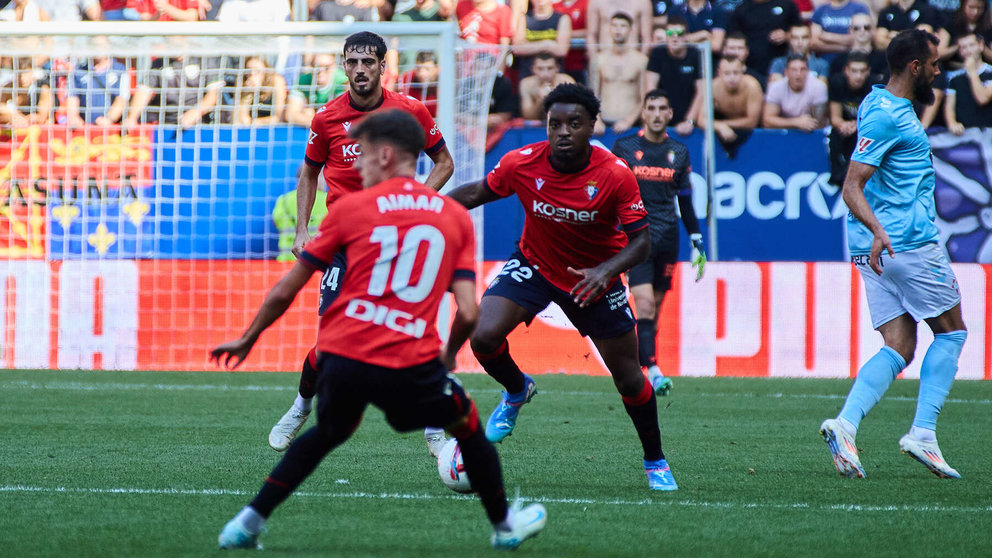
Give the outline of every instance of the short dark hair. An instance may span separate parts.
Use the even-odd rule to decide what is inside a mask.
[[[901,32],[894,37],[886,49],[886,57],[891,74],[903,73],[913,60],[925,61],[930,56],[930,45],[939,45],[939,40],[934,34],[918,29],[909,29]]]
[[[648,101],[653,99],[664,98],[670,102],[670,98],[667,92],[663,89],[659,88],[655,88],[647,92],[643,100],[643,103],[647,103]]]
[[[350,130],[349,137],[356,139],[363,138],[370,142],[376,143],[380,142],[387,143],[410,155],[416,159],[423,149],[425,141],[425,134],[423,128],[417,120],[407,112],[397,109],[391,109],[373,113],[363,119]]]
[[[430,50],[424,50],[418,52],[416,56],[415,63],[418,64],[430,62],[436,63],[437,57],[434,51]]]
[[[533,60],[555,60],[557,63],[557,59],[552,53],[545,51],[541,51],[534,55]]]
[[[731,63],[736,62],[740,62],[744,65],[744,61],[739,57],[733,55],[725,54],[720,57],[717,66],[719,66],[719,62],[727,62]]]
[[[583,85],[572,83],[564,83],[555,87],[545,98],[543,102],[543,109],[545,114],[548,113],[552,105],[557,103],[576,104],[583,106],[589,114],[592,120],[596,119],[600,111],[600,102],[591,89]]]
[[[804,63],[808,68],[809,62],[807,56],[802,54],[796,53],[790,53],[786,58],[786,68],[792,61],[800,61]]]
[[[342,52],[345,53],[349,50],[354,49],[361,51],[370,51],[374,53],[379,61],[382,61],[387,51],[387,47],[383,38],[379,35],[375,33],[367,31],[361,31],[349,35],[345,40]]]
[[[853,63],[863,63],[870,66],[870,61],[869,56],[867,53],[855,51],[847,55],[845,62],[845,66],[849,66]]]
[[[739,31],[731,31],[725,35],[724,41],[731,39],[738,40],[742,40],[746,43],[744,44],[749,47],[747,40],[747,36],[743,32]]]
[[[629,25],[633,26],[633,20],[630,15],[625,12],[621,11],[617,11],[611,15],[610,19],[621,19],[626,21]]]
[[[955,37],[954,43],[957,44],[962,38],[971,37],[975,37],[978,41],[980,45],[984,42],[981,36],[977,32],[973,31],[969,31]]]
[[[666,27],[673,25],[679,25],[688,28],[688,23],[686,19],[681,16],[676,15],[668,16]]]

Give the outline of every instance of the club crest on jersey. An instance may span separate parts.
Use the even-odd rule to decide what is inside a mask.
[[[342,124],[342,125],[346,132],[349,132],[352,124],[350,121],[347,121]]]
[[[589,199],[592,200],[598,194],[599,190],[594,181],[591,181],[586,185],[585,190]]]
[[[669,163],[670,164],[674,164],[675,159],[675,155],[673,151],[669,150],[667,154],[667,159]]]
[[[535,181],[536,188],[539,192],[543,186],[545,182],[545,180],[541,178],[536,178]]]
[[[858,140],[857,152],[862,153],[875,141],[867,137],[863,137]]]
[[[636,150],[634,154],[636,159],[639,161],[642,159],[643,155],[643,151],[639,150]]]

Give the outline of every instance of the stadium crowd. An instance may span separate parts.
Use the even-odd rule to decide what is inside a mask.
[[[992,126],[992,19],[986,0],[827,0],[506,0],[308,0],[310,21],[457,21],[464,40],[506,46],[490,107],[489,131],[541,118],[541,100],[556,84],[573,81],[589,85],[604,102],[596,130],[621,132],[640,124],[640,98],[656,86],[669,91],[675,132],[685,136],[704,123],[702,72],[698,42],[711,41],[713,58],[714,128],[731,156],[755,127],[811,130],[830,128],[831,159],[840,174],[855,137],[853,123],[858,105],[873,85],[888,78],[884,50],[896,32],[916,26],[937,33],[943,71],[934,84],[937,103],[917,109],[924,127],[944,127],[958,135],[967,128]],[[125,57],[93,57],[79,60],[0,56],[0,125],[15,126],[50,123],[132,126],[155,122],[186,127],[201,123],[259,124],[285,122],[306,126],[318,107],[345,90],[347,82],[335,52],[275,58],[262,56],[182,56],[155,59],[143,65]],[[0,21],[78,21],[83,20],[264,22],[293,20],[292,0],[14,0],[0,12]],[[422,100],[436,116],[438,65],[436,52],[426,51],[390,56],[384,86]]]

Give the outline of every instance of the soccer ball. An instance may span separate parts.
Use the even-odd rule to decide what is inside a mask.
[[[442,481],[447,487],[456,492],[463,493],[468,493],[472,492],[472,488],[464,466],[460,448],[456,439],[452,438],[447,441],[439,453],[437,466],[439,475]]]

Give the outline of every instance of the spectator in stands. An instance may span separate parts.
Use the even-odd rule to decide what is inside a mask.
[[[492,136],[510,122],[518,111],[518,99],[514,92],[512,82],[502,72],[498,72],[494,81],[487,121],[487,136]]]
[[[569,18],[571,22],[571,33],[572,39],[580,39],[585,40],[587,36],[586,18],[587,16],[588,0],[557,0],[553,5],[554,10]],[[586,45],[571,47],[565,57],[563,71],[573,77],[577,83],[585,84],[588,82],[587,75]]]
[[[957,52],[957,39],[961,36],[973,33],[981,39],[983,58],[988,61],[992,61],[992,48],[988,45],[992,39],[992,18],[986,0],[962,0],[959,8],[947,28],[950,38],[948,66],[953,69],[963,68],[964,60]]]
[[[50,20],[49,14],[44,10],[40,6],[35,0],[14,0],[0,10],[0,21],[13,22],[41,22]]]
[[[559,64],[561,64],[570,47],[571,35],[571,19],[555,11],[552,5],[552,0],[530,0],[531,10],[518,23],[512,43],[515,62],[518,68],[518,81],[529,75],[534,55],[544,52],[559,58]]]
[[[714,131],[730,154],[736,153],[736,147],[749,136],[751,131],[760,124],[764,95],[758,80],[745,73],[745,66],[741,59],[725,54],[718,63],[716,77],[713,82],[713,97]],[[705,122],[705,115],[701,113],[701,120]]]
[[[0,125],[19,127],[47,123],[51,120],[54,103],[54,97],[50,85],[49,72],[35,65],[31,57],[24,57],[14,60],[13,70],[0,84]]]
[[[653,16],[651,0],[589,0],[587,16],[587,48],[589,57],[591,61],[599,51],[609,49],[611,45],[610,32],[610,19],[615,12],[622,11],[631,16],[635,33],[631,42],[637,48],[646,54],[650,51]]]
[[[234,24],[241,22],[279,22],[289,20],[291,15],[290,3],[285,0],[225,0],[217,13],[217,21]]]
[[[102,19],[102,13],[99,0],[34,0],[37,5],[48,15],[51,21],[66,22],[78,22],[84,19],[92,21],[98,21]]]
[[[78,65],[68,80],[68,94],[66,100],[66,113],[67,121],[70,126],[81,126],[88,123],[103,126],[114,124],[122,118],[130,92],[129,78],[126,67],[109,56],[97,56]]]
[[[199,21],[202,14],[199,4],[201,0],[145,0],[143,3],[143,11],[142,19],[162,21],[184,21],[188,22]]]
[[[829,158],[831,167],[829,184],[839,187],[843,185],[850,159],[857,142],[857,119],[858,109],[863,99],[871,91],[870,70],[867,56],[862,51],[848,56],[842,73],[831,76],[828,88],[830,130],[829,139]]]
[[[892,2],[879,13],[874,39],[876,48],[884,51],[890,42],[900,31],[915,28],[922,24],[929,25],[940,40],[938,49],[942,57],[946,52],[949,41],[949,36],[946,30],[940,27],[939,16],[927,4],[924,0],[892,0]]]
[[[828,97],[826,84],[810,75],[805,57],[797,54],[790,56],[787,63],[785,78],[769,85],[763,110],[763,125],[767,128],[777,128],[796,129],[808,132],[825,127]]]
[[[788,29],[802,22],[798,8],[791,0],[744,0],[731,14],[727,28],[727,32],[740,31],[745,35],[750,52],[746,62],[748,66],[766,75],[773,58],[787,55],[789,34]]]
[[[961,135],[967,128],[992,127],[992,67],[981,59],[983,43],[976,33],[958,36],[957,47],[958,51],[964,61],[964,68],[949,73],[944,110],[944,114],[948,129],[955,135]]]
[[[670,16],[666,27],[667,45],[655,47],[650,54],[645,81],[646,92],[661,87],[668,92],[673,114],[672,122],[676,123],[675,128],[678,134],[685,136],[693,132],[703,101],[703,84],[698,50],[687,48],[684,38],[686,34],[686,21],[680,16]]]
[[[418,52],[416,56],[415,67],[401,75],[397,84],[397,90],[406,95],[421,101],[429,111],[432,117],[437,117],[437,91],[440,68],[437,63],[437,57],[434,51],[425,50]]]
[[[219,68],[219,60],[215,58],[181,56],[160,58],[153,61],[151,67],[143,77],[132,97],[123,126],[130,129],[143,120],[148,123],[155,122],[187,128],[201,122],[210,115],[217,104],[220,90],[225,84]]]
[[[875,48],[873,40],[873,33],[874,29],[871,16],[867,14],[857,14],[851,17],[850,34],[852,41],[846,53],[838,53],[830,63],[830,75],[840,75],[843,71],[846,64],[847,55],[855,53],[863,53],[868,59],[870,73],[869,82],[874,83],[885,83],[888,78],[888,65],[884,51]]]
[[[531,120],[544,120],[543,101],[550,91],[562,83],[574,83],[573,79],[567,74],[561,73],[557,58],[548,53],[540,53],[534,57],[532,68],[532,75],[522,80],[519,86],[521,105],[521,113],[524,119]]]
[[[632,29],[632,18],[624,12],[616,12],[610,21],[612,47],[597,54],[591,81],[591,88],[601,101],[601,111],[595,125],[595,133],[602,134],[608,125],[614,132],[619,134],[634,126],[640,118],[641,102],[645,89],[644,83],[648,59],[643,53],[633,47],[629,41]]]
[[[140,0],[100,0],[103,19],[109,21],[138,21],[142,18],[137,8]]]
[[[711,0],[686,0],[675,12],[686,20],[688,33],[685,40],[690,43],[700,43],[710,40],[712,52],[716,55],[720,55],[725,35],[727,14],[716,6]]]
[[[829,63],[825,60],[814,55],[810,52],[811,36],[810,28],[803,23],[792,27],[789,31],[789,55],[797,54],[806,57],[809,73],[826,84],[829,73]],[[773,60],[769,70],[769,83],[782,79],[784,75],[787,57],[780,57]]]
[[[513,12],[510,7],[499,3],[495,0],[458,0],[455,8],[456,16],[461,32],[461,36],[464,40],[474,43],[509,45],[514,35],[513,18]]]
[[[346,74],[337,64],[334,56],[329,54],[318,54],[313,57],[310,68],[301,74],[296,87],[291,90],[288,95],[285,120],[290,123],[309,127],[317,108],[339,95],[347,89],[348,81]]]
[[[745,74],[755,78],[764,91],[767,87],[768,74],[759,72],[746,64],[749,57],[749,51],[746,38],[743,33],[737,31],[727,33],[723,44],[722,55],[740,59],[745,65]]]
[[[271,68],[262,56],[249,56],[245,58],[244,67],[239,83],[239,98],[236,115],[236,124],[246,125],[255,124],[259,125],[279,123],[282,119],[286,104],[287,90],[285,79]]]
[[[446,21],[452,12],[452,4],[451,0],[417,0],[410,7],[400,12],[393,15],[391,21],[398,22],[419,22]]]
[[[851,21],[854,16],[860,14],[870,17],[870,10],[866,5],[857,0],[831,0],[818,6],[814,11],[811,22],[811,47],[813,52],[818,54],[831,63],[837,53],[843,53],[849,50],[854,40],[851,30]]]
[[[377,11],[370,3],[353,0],[329,0],[319,2],[310,12],[309,17],[310,21],[323,21],[351,23],[358,21],[368,22],[377,20]]]

